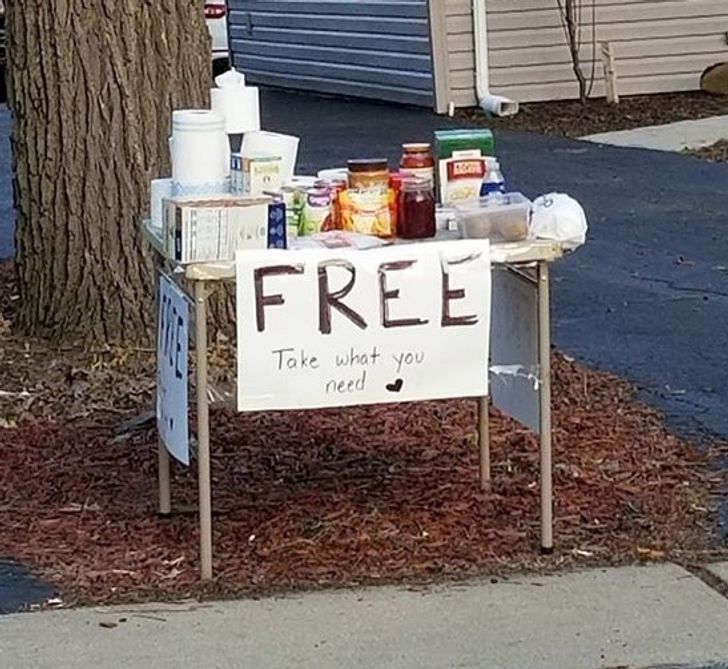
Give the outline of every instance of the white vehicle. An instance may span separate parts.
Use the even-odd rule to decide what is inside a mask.
[[[212,54],[213,68],[216,73],[227,69],[229,60],[228,45],[227,22],[227,3],[218,1],[220,2],[205,2],[204,7],[205,16],[212,39]]]

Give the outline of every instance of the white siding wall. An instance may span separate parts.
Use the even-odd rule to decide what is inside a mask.
[[[447,42],[447,52],[449,71],[449,81],[451,92],[450,99],[459,107],[476,105],[474,67],[474,54],[472,0],[445,0],[446,6]]]
[[[728,60],[728,0],[596,0],[596,41],[612,41],[616,53],[620,93],[624,95],[692,90],[699,88],[699,75],[711,64]],[[555,0],[488,0],[488,30],[491,90],[522,102],[576,98],[578,92]],[[475,104],[471,0],[447,0],[448,51],[451,97],[458,106]],[[593,56],[592,0],[583,0],[583,42],[581,51],[586,75],[590,76]],[[605,94],[597,43],[594,96]]]

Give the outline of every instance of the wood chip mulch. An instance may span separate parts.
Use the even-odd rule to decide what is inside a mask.
[[[556,555],[543,559],[538,553],[538,451],[535,439],[511,421],[494,414],[492,430],[495,486],[490,494],[478,490],[474,401],[453,401],[296,413],[243,415],[215,411],[213,441],[215,583],[203,588],[198,583],[195,469],[175,468],[173,498],[181,512],[169,519],[156,518],[156,450],[153,430],[142,430],[125,439],[114,439],[115,420],[85,418],[68,425],[45,422],[0,430],[0,554],[18,559],[55,584],[66,604],[121,602],[209,595],[219,596],[380,582],[415,583],[521,570],[673,558],[714,548],[712,491],[723,483],[723,475],[710,468],[709,457],[667,433],[657,414],[634,402],[632,389],[615,378],[586,370],[556,355],[555,424]]]
[[[623,97],[618,105],[611,105],[604,99],[590,99],[583,105],[578,101],[558,101],[522,104],[519,114],[511,118],[497,118],[488,116],[479,109],[464,109],[457,112],[457,117],[498,130],[517,130],[577,138],[592,134],[650,126],[728,114],[728,96],[714,96],[700,91]]]
[[[557,548],[553,557],[539,555],[538,447],[534,435],[494,411],[491,424],[494,484],[489,494],[479,490],[475,401],[464,400],[292,413],[237,414],[219,410],[213,412],[214,543],[216,580],[208,587],[198,584],[196,470],[174,465],[173,498],[177,513],[167,520],[156,517],[156,439],[152,423],[132,420],[152,407],[154,355],[150,350],[60,350],[10,334],[6,316],[12,308],[12,275],[0,267],[0,557],[17,559],[56,586],[65,605],[267,593],[312,588],[388,582],[417,587],[432,581],[599,564],[725,556],[716,533],[719,501],[727,479],[718,465],[723,445],[700,449],[671,435],[655,412],[635,401],[635,389],[615,377],[583,368],[563,355],[554,354],[554,457]]]

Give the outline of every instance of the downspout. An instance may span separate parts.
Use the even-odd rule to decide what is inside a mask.
[[[495,95],[490,92],[488,47],[487,11],[487,0],[473,0],[474,43],[475,57],[476,92],[479,105],[484,111],[500,117],[512,116],[518,113],[520,104],[502,96]]]

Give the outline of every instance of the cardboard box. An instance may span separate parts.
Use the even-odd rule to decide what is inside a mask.
[[[254,198],[234,196],[225,196],[217,198],[172,198],[164,201],[164,235],[166,255],[182,264],[197,262],[232,261],[237,249],[264,249],[268,247],[269,204],[272,200],[267,197]]]
[[[274,200],[268,204],[268,227],[267,231],[268,239],[268,248],[279,249],[286,249],[288,246],[288,242],[286,210],[286,206],[284,202],[280,200]]]
[[[495,155],[495,145],[492,132],[488,129],[457,129],[449,130],[435,131],[435,156],[437,163],[436,176],[439,200],[443,204],[451,205],[459,202],[477,200],[480,194],[480,185],[486,173],[485,157]]]
[[[238,154],[232,154],[231,159],[231,188],[233,193],[249,196],[258,196],[267,191],[279,190],[283,184],[282,160],[280,157],[268,156],[242,157]]]

